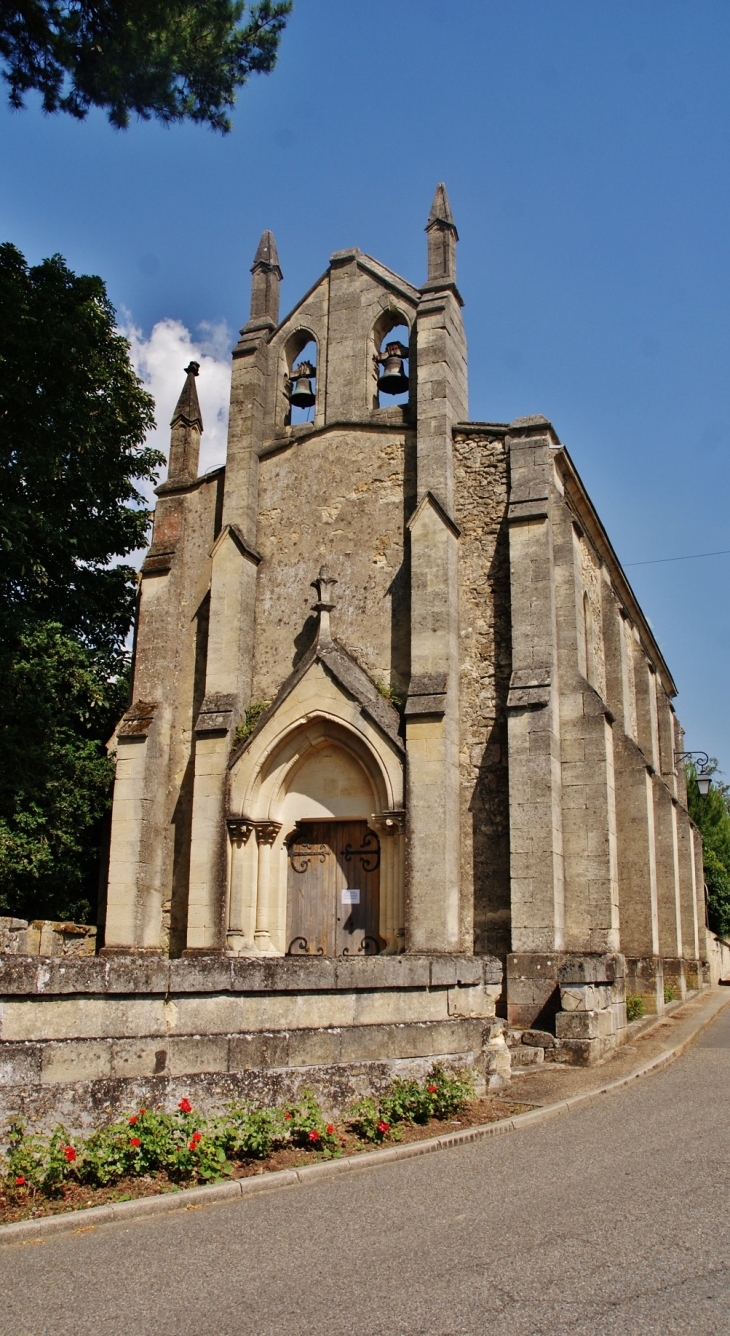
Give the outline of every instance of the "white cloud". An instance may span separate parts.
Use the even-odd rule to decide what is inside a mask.
[[[201,363],[197,386],[204,428],[202,437],[199,470],[201,474],[225,463],[231,371],[230,357],[231,333],[225,322],[203,322],[197,326],[197,338],[180,321],[167,318],[155,323],[149,338],[145,338],[141,329],[136,326],[130,313],[126,311],[118,327],[131,344],[131,359],[138,374],[155,398],[157,426],[147,440],[167,457],[169,452],[170,421],[185,380],[184,370],[191,359]],[[149,500],[154,505],[151,490]]]

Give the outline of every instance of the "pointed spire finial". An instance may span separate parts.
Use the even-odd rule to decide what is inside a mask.
[[[279,279],[283,277],[280,268],[275,239],[273,233],[269,230],[264,230],[258,245],[251,269],[253,273],[257,268],[265,266],[277,270]]]
[[[441,287],[455,284],[456,276],[456,243],[459,239],[444,183],[438,183],[426,227],[428,238],[428,274],[427,287]]]
[[[445,185],[442,181],[437,186],[428,219],[426,231],[435,223],[445,224],[456,229]]]
[[[168,471],[168,482],[189,480],[197,477],[199,459],[200,437],[203,431],[203,422],[197,392],[196,381],[200,368],[198,361],[191,361],[185,369],[186,379],[171,420],[171,441]]]
[[[186,380],[174,411],[171,423],[172,428],[181,420],[186,426],[197,425],[201,434],[203,430],[203,425],[195,381],[199,374],[200,366],[197,361],[191,361],[185,369]]]
[[[317,643],[331,641],[330,614],[336,605],[332,596],[334,586],[338,583],[337,579],[331,576],[326,565],[322,565],[317,578],[310,585],[317,590],[318,600],[313,606],[313,610],[319,613],[319,621]]]
[[[269,230],[263,230],[251,268],[252,278],[250,317],[247,328],[259,328],[266,325],[276,329],[279,317],[279,286],[283,277],[279,262],[274,234]]]

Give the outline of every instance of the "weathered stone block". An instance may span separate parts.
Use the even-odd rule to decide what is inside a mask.
[[[220,991],[230,990],[231,984],[231,960],[221,955],[201,956],[186,957],[170,961],[170,981],[169,985],[171,993],[207,993],[213,990]]]
[[[561,984],[586,984],[611,982],[626,975],[624,957],[619,954],[571,956],[564,960],[559,968],[558,975]]]
[[[615,1026],[614,1012],[610,1008],[604,1011],[591,1011],[559,1012],[556,1017],[556,1034],[559,1039],[577,1039],[582,1038],[591,1039],[613,1035]]]
[[[167,1051],[167,1071],[173,1076],[199,1072],[224,1072],[228,1070],[228,1036],[209,1036],[187,1035],[169,1037],[165,1046]]]
[[[0,1086],[11,1088],[40,1082],[41,1076],[43,1048],[42,1044],[22,1043],[0,1043]]]
[[[563,1011],[568,1012],[601,1010],[609,1005],[610,997],[608,989],[604,986],[589,984],[582,985],[575,984],[560,987],[561,1004]]]
[[[77,1082],[99,1080],[112,1075],[112,1041],[70,1041],[46,1044],[43,1049],[41,1073],[41,1082],[45,1084],[59,1082]]]
[[[407,1025],[360,1026],[343,1028],[341,1032],[340,1061],[344,1063],[356,1063],[410,1055],[407,1037],[411,1027]]]
[[[117,1039],[112,1042],[111,1071],[112,1076],[118,1078],[148,1077],[167,1073],[168,1046],[165,1037],[157,1037],[153,1039]]]
[[[289,1032],[274,1032],[250,1033],[230,1037],[229,1046],[229,1067],[231,1071],[271,1069],[289,1066]]]
[[[523,1032],[522,1041],[525,1045],[550,1049],[554,1048],[556,1044],[556,1040],[555,1036],[548,1032],[535,1029],[528,1029]]]
[[[448,997],[447,1002],[449,1015],[454,1017],[489,1016],[494,1014],[495,1006],[494,1002],[482,985],[472,986],[457,985],[447,990]]]
[[[614,1037],[599,1037],[591,1039],[576,1038],[561,1040],[561,1049],[562,1059],[577,1065],[591,1065],[599,1061],[615,1048],[616,1041]]]
[[[291,1066],[329,1065],[341,1062],[341,1031],[337,1029],[323,1029],[311,1030],[290,1030],[289,1037],[289,1050],[288,1061]]]
[[[114,954],[105,958],[106,986],[110,993],[167,993],[170,985],[170,961],[161,956],[143,953],[135,955]]]

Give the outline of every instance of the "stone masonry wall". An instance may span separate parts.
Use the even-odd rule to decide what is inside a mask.
[[[0,1124],[18,1115],[49,1126],[62,1119],[70,1129],[96,1125],[142,1103],[174,1106],[184,1094],[211,1112],[233,1097],[271,1103],[312,1087],[330,1110],[339,1109],[356,1095],[383,1088],[398,1075],[424,1075],[433,1061],[475,1067],[482,1080],[495,1087],[509,1076],[509,1061],[494,1003],[501,991],[502,966],[494,958],[409,957],[169,960],[130,956],[84,959],[0,957]]]
[[[333,633],[372,676],[403,697],[409,680],[409,579],[404,551],[404,519],[412,506],[415,486],[412,437],[396,427],[380,430],[355,427],[300,435],[285,449],[262,459],[259,486],[259,515],[257,544],[263,559],[258,573],[253,701],[270,700],[312,641],[317,621],[310,608],[316,597],[310,585],[324,562],[338,582],[334,589]]]
[[[455,519],[461,530],[459,546],[461,846],[462,901],[470,902],[473,894],[473,950],[493,954],[503,958],[510,949],[510,883],[508,771],[506,703],[511,671],[509,544],[506,522],[509,484],[505,441],[485,428],[472,427],[467,431],[456,430],[454,442]]]

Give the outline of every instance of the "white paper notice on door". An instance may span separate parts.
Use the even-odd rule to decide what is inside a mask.
[[[341,894],[341,900],[342,904],[360,904],[360,888],[343,888]]]

